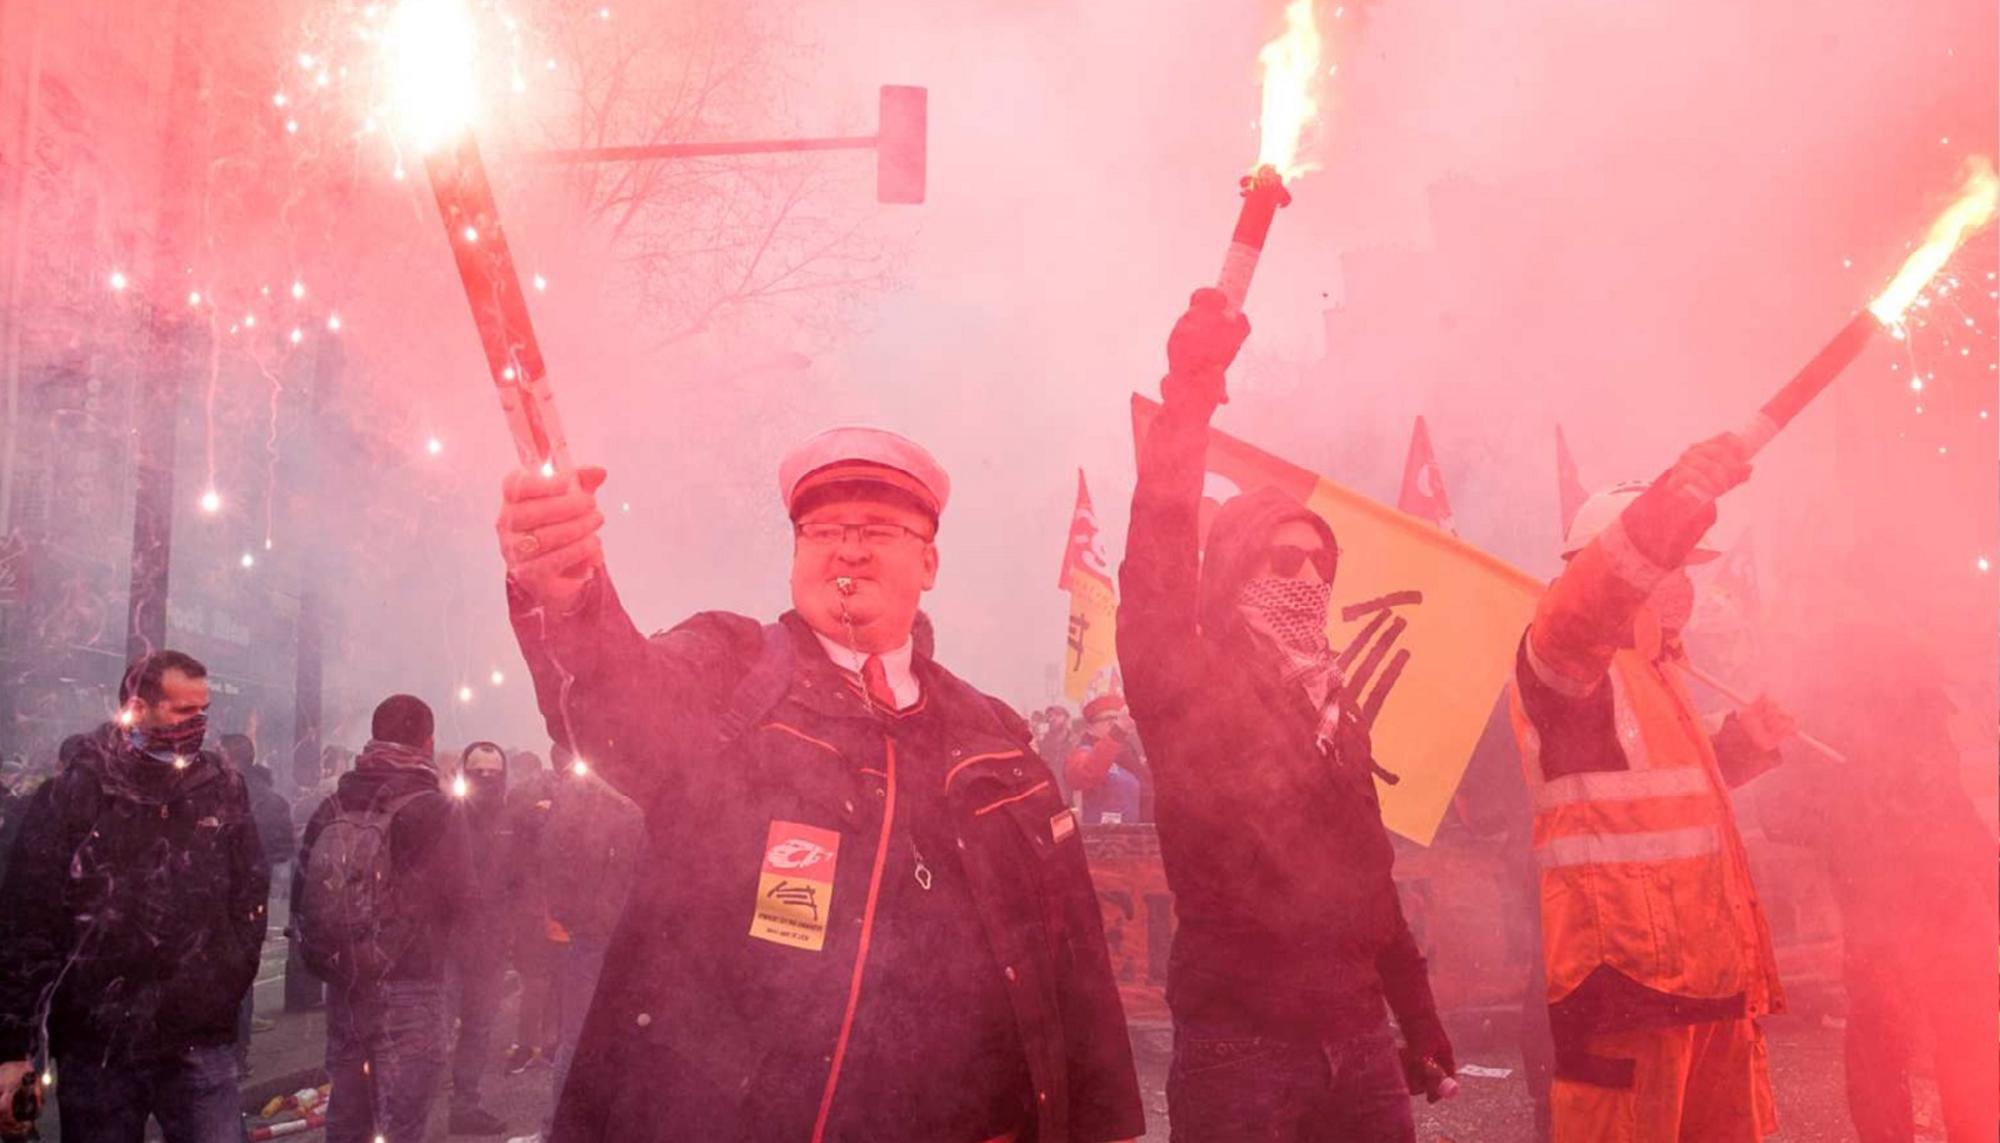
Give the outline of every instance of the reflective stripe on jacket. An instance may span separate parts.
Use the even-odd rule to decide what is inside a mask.
[[[1659,657],[1656,625],[1641,623],[1643,648],[1622,648],[1612,655],[1606,677],[1611,688],[1616,749],[1628,768],[1567,773],[1549,780],[1543,765],[1540,732],[1529,716],[1517,684],[1510,697],[1524,770],[1535,804],[1532,844],[1540,870],[1543,943],[1550,1004],[1560,1004],[1605,967],[1656,994],[1696,1001],[1726,1001],[1742,1015],[1757,1016],[1781,1008],[1770,940],[1716,756],[1671,658]]]

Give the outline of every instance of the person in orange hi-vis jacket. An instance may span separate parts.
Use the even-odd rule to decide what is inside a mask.
[[[1703,727],[1685,686],[1680,635],[1695,595],[1684,565],[1714,557],[1700,542],[1715,520],[1715,500],[1750,475],[1741,441],[1728,434],[1694,445],[1659,480],[1601,491],[1581,507],[1564,541],[1565,569],[1545,594],[1519,647],[1511,705],[1525,773],[1534,801],[1532,844],[1537,859],[1550,1023],[1556,1047],[1552,1134],[1557,1142],[1756,1141],[1777,1128],[1759,1017],[1784,1008],[1771,946],[1727,790],[1776,765],[1778,744],[1792,731],[1791,717],[1765,698],[1730,716],[1713,736]]]

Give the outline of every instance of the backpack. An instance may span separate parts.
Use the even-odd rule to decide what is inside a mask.
[[[408,891],[394,872],[389,829],[396,814],[412,801],[434,791],[419,789],[355,811],[341,806],[316,839],[300,874],[304,879],[298,922],[301,958],[315,975],[330,983],[348,986],[380,982],[416,937],[419,919],[407,904]]]

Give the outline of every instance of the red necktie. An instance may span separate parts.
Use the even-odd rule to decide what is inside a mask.
[[[860,673],[868,696],[877,705],[890,712],[900,710],[899,705],[888,679],[884,665],[879,655],[869,655],[864,662]]]

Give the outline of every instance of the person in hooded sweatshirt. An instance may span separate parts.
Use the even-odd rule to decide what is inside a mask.
[[[372,739],[309,820],[302,836],[291,898],[292,936],[315,973],[327,982],[328,1143],[417,1143],[425,1138],[430,1108],[447,1060],[445,977],[455,933],[472,906],[472,874],[465,823],[457,805],[442,791],[433,758],[434,716],[428,705],[410,694],[385,699],[372,714]],[[373,895],[348,896],[363,883],[381,888]]]
[[[0,892],[0,1094],[0,1132],[16,1131],[11,1097],[49,1054],[56,1061],[63,1138],[69,1143],[139,1143],[149,1117],[157,1120],[167,1143],[236,1143],[242,1132],[235,1054],[238,1006],[255,977],[265,933],[269,876],[244,777],[204,749],[209,692],[206,667],[187,654],[163,649],[132,662],[120,687],[120,714],[83,739],[69,765],[37,793]]]
[[[1170,955],[1167,994],[1176,1032],[1166,1094],[1174,1143],[1413,1140],[1409,1094],[1435,1090],[1456,1067],[1419,952],[1405,920],[1391,875],[1392,849],[1380,818],[1369,737],[1334,665],[1325,631],[1339,551],[1329,525],[1296,500],[1270,487],[1235,497],[1216,514],[1202,555],[1199,518],[1210,417],[1226,399],[1224,372],[1249,330],[1217,290],[1198,290],[1170,336],[1162,410],[1142,444],[1117,619],[1118,648],[1130,710],[1150,754],[1161,853],[1179,920]],[[1400,1056],[1388,1025],[1385,1000],[1404,1036]]]

